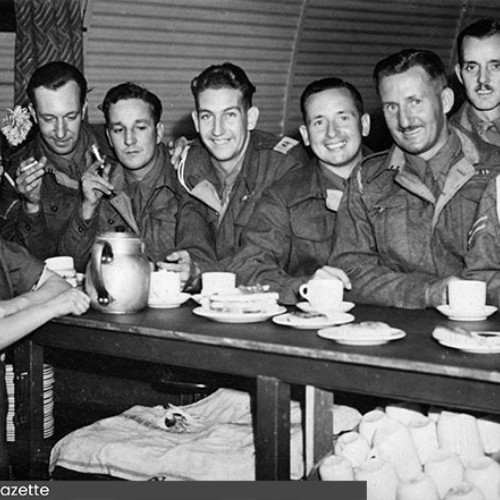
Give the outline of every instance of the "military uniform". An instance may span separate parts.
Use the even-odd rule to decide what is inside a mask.
[[[118,164],[113,163],[111,183],[115,186],[116,196],[111,198],[103,198],[94,217],[88,221],[84,221],[81,216],[80,203],[75,207],[71,219],[59,245],[59,254],[73,256],[77,271],[84,271],[89,258],[93,242],[98,235],[110,231],[128,231],[140,236],[145,244],[145,253],[152,262],[163,260],[174,247],[178,204],[178,186],[176,177],[164,144],[158,144],[158,155],[154,168],[140,181],[136,182],[135,188],[126,180],[125,169]],[[141,193],[141,187],[145,187],[145,192]]]
[[[40,135],[13,155],[7,166],[7,170],[13,178],[20,163],[31,156],[38,160],[43,156],[47,157],[47,172],[42,179],[40,209],[36,214],[27,214],[22,207],[22,198],[14,188],[4,179],[0,186],[0,233],[6,239],[15,241],[24,246],[36,257],[42,259],[57,255],[57,245],[64,232],[74,207],[80,203],[79,183],[82,173],[93,163],[89,151],[91,144],[98,144],[97,136],[88,124],[82,123],[80,137],[71,160],[67,160],[51,151],[45,144]]]
[[[482,197],[475,222],[470,232],[470,249],[466,257],[466,268],[463,276],[468,279],[475,279],[487,282],[487,303],[493,305],[500,306],[500,176],[490,181]]]
[[[248,225],[256,204],[264,190],[287,172],[307,162],[307,156],[304,149],[295,140],[288,138],[279,139],[272,135],[259,131],[252,131],[241,169],[231,191],[229,201],[222,217],[220,211],[223,186],[217,175],[208,152],[199,141],[191,146],[182,170],[182,183],[190,190],[182,195],[177,230],[177,248],[188,250],[202,271],[223,270],[240,247],[242,230]]]
[[[468,237],[481,197],[488,181],[500,172],[500,153],[497,148],[475,139],[465,132],[452,127],[449,140],[456,144],[444,170],[446,174],[441,189],[434,194],[423,181],[408,169],[408,162],[411,157],[395,146],[389,151],[366,158],[350,182],[340,206],[335,232],[334,252],[328,264],[342,268],[348,275],[352,283],[352,291],[345,296],[355,302],[407,308],[423,308],[427,307],[426,290],[429,285],[448,276],[460,275],[464,268]]]
[[[280,292],[280,302],[294,304],[297,300],[297,292],[300,285],[305,282],[321,267],[325,265],[332,250],[337,204],[327,206],[327,189],[331,199],[340,201],[344,187],[345,180],[319,166],[316,160],[311,160],[309,165],[291,171],[266,191],[257,205],[253,215],[242,236],[242,247],[227,269],[237,273],[238,282],[248,285],[261,284],[271,285],[272,289]]]
[[[34,258],[22,247],[12,242],[5,241],[0,236],[0,300],[9,300],[16,296],[30,291],[37,283],[43,270],[43,264]],[[0,479],[9,479],[9,465],[7,449],[6,435],[7,397],[5,383],[5,370],[3,358],[0,352]]]

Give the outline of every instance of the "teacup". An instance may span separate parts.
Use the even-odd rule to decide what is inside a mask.
[[[317,312],[340,310],[343,299],[343,282],[337,279],[315,279],[303,284],[299,288],[299,294],[308,301],[312,309]]]
[[[58,256],[45,259],[45,264],[47,268],[56,273],[67,281],[71,286],[76,287],[78,286],[77,279],[77,274],[74,265],[74,261],[73,257],[69,256]]]
[[[481,312],[484,310],[486,303],[486,282],[475,280],[455,280],[448,283],[448,301],[450,308],[454,311],[459,311],[465,313],[474,313]]]
[[[181,291],[180,280],[180,274],[176,272],[162,270],[151,272],[150,278],[149,301],[152,302],[167,302],[173,299],[179,295]]]
[[[236,285],[236,277],[235,273],[227,272],[206,272],[201,274],[202,286],[201,294],[204,296],[208,296],[215,293],[227,292],[235,289]]]

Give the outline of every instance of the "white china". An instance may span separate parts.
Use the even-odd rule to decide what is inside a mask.
[[[163,270],[151,272],[150,277],[149,295],[148,303],[168,303],[173,301],[174,297],[178,297],[181,292],[180,273]]]
[[[398,481],[398,476],[394,467],[391,463],[378,459],[372,459],[366,461],[362,466],[355,470],[354,477],[356,481],[366,481],[367,485],[367,500],[396,500],[396,492]]]
[[[206,272],[201,274],[202,290],[201,294],[205,296],[221,292],[228,292],[235,289],[236,285],[236,277],[235,273],[227,272]]]
[[[440,498],[443,498],[450,489],[452,487],[463,482],[464,468],[462,463],[457,455],[453,452],[441,449],[439,449],[430,455],[424,465],[424,470],[427,475],[432,478],[437,488]]]
[[[384,425],[388,425],[391,421],[384,411],[376,409],[368,412],[362,416],[361,421],[359,425],[359,432],[371,445],[373,442],[373,436],[378,428]]]
[[[451,310],[462,311],[470,315],[481,314],[486,303],[486,282],[475,280],[453,280],[448,283],[448,302]]]
[[[426,417],[423,413],[420,405],[415,403],[393,403],[385,407],[385,412],[389,418],[402,423],[408,426],[412,421],[424,419]]]
[[[324,314],[311,317],[300,316],[293,313],[289,313],[273,317],[273,322],[282,326],[286,326],[298,329],[308,329],[315,330],[329,326],[347,323],[354,321],[354,316],[348,313],[343,313],[339,312],[334,314]]]
[[[486,415],[488,416],[478,417],[477,421],[481,442],[486,454],[494,454],[500,450],[500,417],[493,415]]]
[[[66,280],[71,286],[76,287],[78,286],[77,275],[74,265],[74,261],[73,257],[69,256],[57,256],[48,258],[44,261],[47,268],[48,269],[54,272]]]
[[[432,479],[424,473],[420,473],[410,478],[401,479],[398,484],[396,492],[396,500],[440,500],[440,498],[436,487]]]
[[[420,419],[413,420],[407,425],[416,447],[421,464],[425,464],[427,461],[439,448],[437,436],[436,423],[428,417],[423,417]]]
[[[466,311],[457,309],[453,309],[448,305],[440,305],[436,308],[451,320],[458,321],[482,321],[492,314],[497,311],[497,307],[489,305],[485,305],[481,311],[477,311],[470,313]]]
[[[265,321],[276,315],[280,315],[286,311],[286,307],[278,306],[274,311],[251,313],[230,313],[215,311],[202,307],[198,307],[193,310],[194,314],[217,322],[228,323],[253,323]]]
[[[336,341],[337,343],[355,346],[373,346],[385,344],[391,341],[400,339],[405,337],[406,333],[402,330],[394,329],[382,334],[374,334],[373,336],[357,337],[348,333],[339,328],[332,327],[319,330],[317,335],[323,338]]]
[[[350,459],[341,456],[329,455],[322,460],[319,465],[319,475],[322,481],[352,481],[354,478],[354,473],[352,465],[349,460]]]
[[[314,279],[299,286],[299,294],[310,303],[312,310],[322,312],[339,310],[343,299],[343,290],[344,286],[342,281],[338,279]]]
[[[348,312],[356,306],[353,302],[342,301],[337,309],[330,309],[322,312],[329,314],[340,312]],[[296,304],[296,307],[303,311],[308,313],[311,312],[315,312],[309,302],[300,302]]]
[[[475,486],[467,482],[463,482],[452,487],[446,494],[442,500],[486,500],[484,496],[480,490]]]
[[[352,431],[340,435],[336,441],[334,449],[335,455],[349,459],[349,460],[353,467],[360,467],[366,460],[370,451],[370,445],[366,439],[357,432]]]
[[[176,308],[184,303],[191,298],[191,295],[187,293],[179,293],[178,295],[169,297],[165,300],[152,300],[150,299],[148,303],[148,307],[153,308],[165,309]]]
[[[464,480],[474,485],[483,493],[485,500],[498,500],[498,493],[500,485],[500,466],[496,461],[489,457],[484,456],[470,461],[464,472]]]

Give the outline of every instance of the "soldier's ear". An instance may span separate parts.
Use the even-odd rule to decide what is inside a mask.
[[[441,93],[441,98],[443,106],[444,113],[446,114],[452,109],[454,102],[454,94],[453,90],[449,87],[445,87]]]
[[[454,67],[456,77],[457,77],[461,84],[463,84],[463,81],[460,69],[461,69],[460,64],[458,63],[456,64],[455,65],[455,69]]]
[[[164,125],[162,121],[160,121],[156,124],[157,136],[157,144],[159,144],[162,140],[164,136]]]
[[[308,131],[307,126],[303,124],[299,126],[299,130],[302,137],[303,142],[305,146],[310,146],[310,143]]]
[[[364,113],[361,117],[361,135],[366,138],[369,134],[371,125],[371,121],[370,116],[368,113]]]
[[[258,107],[254,106],[253,106],[248,109],[247,116],[248,122],[247,129],[249,130],[253,130],[256,128],[259,115],[259,111]]]
[[[191,114],[192,120],[195,127],[197,133],[199,133],[199,129],[198,114],[196,110],[193,110]]]

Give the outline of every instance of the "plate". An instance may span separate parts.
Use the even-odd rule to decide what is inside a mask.
[[[148,301],[148,307],[153,308],[163,308],[165,309],[178,307],[187,301],[192,296],[187,293],[180,293],[178,296],[174,297],[171,301],[167,302],[161,301]]]
[[[354,335],[348,335],[342,328],[335,327],[331,328],[327,328],[317,331],[318,336],[329,340],[333,340],[341,344],[356,346],[371,346],[382,345],[391,341],[400,339],[406,337],[406,332],[398,329],[392,329],[388,332],[381,335],[379,334],[372,337],[367,336],[357,337]]]
[[[450,319],[456,321],[482,321],[492,314],[497,311],[497,307],[489,305],[486,305],[481,313],[467,313],[463,311],[455,311],[451,309],[449,305],[441,305],[436,307],[441,313],[445,315]]]
[[[265,321],[274,316],[284,313],[286,308],[279,305],[276,309],[267,312],[251,313],[228,313],[207,309],[203,307],[198,307],[193,310],[194,314],[204,317],[217,322],[228,323],[256,323]]]
[[[345,313],[351,310],[355,305],[354,303],[350,302],[344,302],[346,301],[342,302],[340,308],[335,310],[327,311],[326,312],[330,314],[337,312],[343,312]],[[300,309],[305,312],[315,312],[312,308],[309,302],[300,302],[296,304],[296,307]]]
[[[355,317],[351,314],[340,312],[318,316],[309,318],[301,317],[293,313],[289,313],[274,317],[272,321],[277,324],[282,326],[286,326],[298,329],[311,329],[313,330],[330,326],[348,323],[354,321]]]
[[[478,354],[496,354],[500,353],[500,344],[489,346],[484,346],[470,342],[443,340],[444,339],[439,340],[435,339],[443,346],[451,348],[460,350],[464,352]]]

